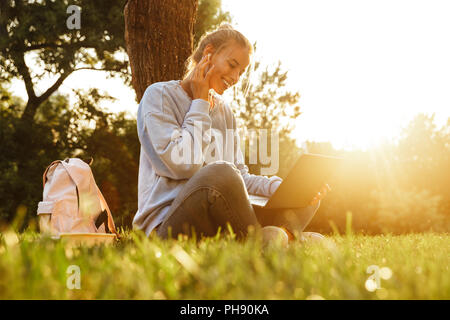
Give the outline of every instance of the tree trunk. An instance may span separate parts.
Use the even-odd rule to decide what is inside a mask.
[[[129,0],[124,9],[125,27],[125,38],[132,74],[132,84],[136,92],[137,100],[140,101],[145,90],[150,84],[156,82],[181,79],[184,73],[185,61],[193,51],[193,30],[198,4],[198,0]]]

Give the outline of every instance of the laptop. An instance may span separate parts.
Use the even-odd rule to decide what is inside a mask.
[[[342,162],[343,158],[332,156],[308,153],[304,153],[298,159],[286,177],[275,192],[270,198],[256,195],[249,195],[250,202],[253,206],[266,209],[292,209],[306,207],[323,186],[337,170]]]

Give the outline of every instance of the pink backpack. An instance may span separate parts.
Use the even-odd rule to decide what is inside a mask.
[[[94,179],[90,166],[92,159],[89,164],[82,160],[77,158],[68,158],[63,161],[59,160],[53,161],[46,169],[43,175],[43,201],[39,202],[37,211],[41,232],[48,233],[57,236],[62,233],[113,233],[118,236],[112,216],[108,206]]]

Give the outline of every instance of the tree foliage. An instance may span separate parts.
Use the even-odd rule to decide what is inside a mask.
[[[24,82],[28,97],[27,103],[22,115],[30,124],[40,105],[50,97],[61,85],[65,79],[75,71],[86,69],[103,70],[112,73],[121,73],[126,80],[128,78],[127,67],[127,62],[114,55],[118,52],[124,52],[123,27],[122,9],[125,0],[100,0],[96,1],[82,0],[69,1],[65,0],[53,1],[5,0],[0,3],[1,14],[0,19],[0,63],[1,67],[0,78],[7,81],[13,78],[20,78]],[[69,5],[77,5],[81,10],[81,28],[70,30],[67,26],[66,21],[69,16],[67,9]],[[42,94],[37,94],[36,83],[45,76],[56,79],[50,87],[46,88]],[[43,70],[39,72],[30,66],[30,60]]]
[[[329,144],[315,143],[308,143],[308,148],[311,152],[338,155],[344,157],[345,163],[330,183],[332,189],[308,229],[325,232],[332,232],[331,224],[336,226],[341,232],[345,231],[347,212],[351,212],[353,229],[357,231],[371,234],[388,232],[395,233],[423,232],[427,231],[446,232],[450,231],[450,182],[448,178],[450,173],[450,137],[449,133],[450,119],[439,129],[434,122],[434,115],[418,114],[403,131],[399,140],[385,143],[366,151],[356,150],[334,150]]]
[[[196,21],[194,27],[194,48],[196,47],[202,35],[216,28],[223,22],[231,22],[231,16],[229,12],[224,12],[221,7],[221,0],[198,0],[198,8]]]
[[[300,94],[297,92],[292,92],[286,89],[286,82],[288,75],[288,71],[282,71],[281,62],[274,66],[265,66],[262,70],[260,61],[255,61],[251,72],[247,72],[233,89],[233,103],[235,111],[235,115],[238,120],[245,137],[250,130],[255,130],[257,138],[261,138],[259,134],[261,128],[268,131],[267,140],[267,148],[273,162],[274,159],[271,148],[271,130],[277,131],[279,138],[279,170],[277,174],[282,177],[286,175],[294,161],[299,155],[300,150],[296,145],[294,138],[291,136],[295,125],[295,121],[301,114],[299,104]],[[262,165],[261,161],[255,164],[250,163],[250,147],[245,147],[246,153],[245,157],[250,171],[256,174],[260,174]],[[262,145],[258,143],[258,149]]]

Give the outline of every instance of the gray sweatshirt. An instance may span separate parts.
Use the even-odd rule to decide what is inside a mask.
[[[234,163],[241,173],[248,193],[265,196],[271,196],[283,180],[276,176],[269,177],[249,174],[240,146],[240,141],[233,112],[218,94],[214,94],[215,106],[211,112],[208,101],[201,99],[192,100],[180,85],[180,79],[171,81],[154,83],[147,88],[139,104],[137,116],[137,126],[138,136],[141,144],[139,168],[138,193],[138,210],[133,220],[134,227],[142,230],[149,236],[153,229],[164,220],[174,199],[186,183],[200,168],[209,163],[220,160]]]

